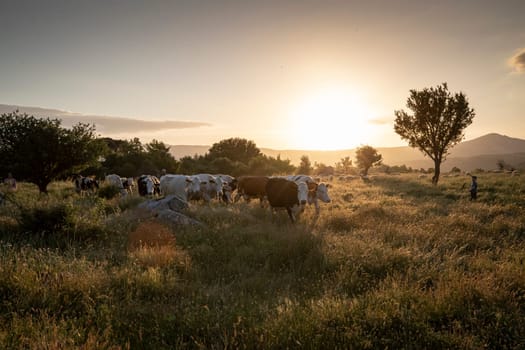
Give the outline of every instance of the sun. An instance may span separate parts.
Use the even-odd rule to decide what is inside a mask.
[[[373,131],[369,121],[373,116],[371,109],[365,104],[359,94],[349,88],[339,87],[331,87],[316,90],[307,94],[296,102],[293,106],[290,113],[290,133],[289,137],[293,147],[315,150],[331,150],[351,148],[367,143],[367,139]]]

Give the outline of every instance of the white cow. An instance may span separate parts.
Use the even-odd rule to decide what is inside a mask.
[[[124,187],[120,176],[116,174],[110,174],[105,177],[105,183],[109,185],[117,188],[122,196],[126,196],[128,193]]]
[[[235,190],[237,186],[237,179],[229,175],[219,174],[214,176],[217,178],[221,178],[223,185],[222,191],[222,195],[221,199],[226,203],[231,203],[232,201],[232,194]]]
[[[223,191],[223,184],[222,179],[214,176],[210,174],[197,174],[192,176],[193,179],[200,182],[200,189],[196,192],[192,192],[189,198],[195,200],[204,199],[205,202],[208,203],[213,199],[222,197]]]
[[[296,183],[302,182],[306,182],[308,186],[309,190],[308,195],[308,204],[314,204],[317,216],[320,212],[320,208],[318,200],[321,200],[322,202],[329,203],[331,202],[328,192],[329,185],[324,183],[319,183],[315,182],[313,178],[307,175],[290,175],[285,178]]]
[[[160,179],[160,189],[161,193],[165,196],[170,195],[174,195],[178,198],[186,202],[188,201],[189,193],[197,192],[200,188],[200,183],[196,180],[191,177],[192,176],[173,174],[165,174]]]

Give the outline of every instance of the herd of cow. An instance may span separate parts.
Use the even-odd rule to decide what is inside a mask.
[[[266,201],[274,208],[285,208],[291,221],[294,222],[298,213],[302,212],[307,204],[313,204],[318,215],[320,210],[319,201],[327,203],[331,201],[328,192],[329,185],[324,183],[318,183],[312,177],[305,175],[295,175],[270,177],[264,176],[243,176],[236,178],[229,175],[218,175],[204,174],[190,175],[166,174],[158,178],[152,175],[142,175],[135,180],[139,196],[173,195],[186,202],[199,200],[203,200],[207,203],[214,199],[229,203],[236,202],[241,198],[247,201],[254,198],[259,198],[261,205]],[[123,197],[134,192],[135,182],[134,178],[125,178],[115,174],[105,176],[105,185],[117,187]],[[99,188],[98,181],[90,177],[79,176],[75,177],[75,185],[77,193],[92,192]]]

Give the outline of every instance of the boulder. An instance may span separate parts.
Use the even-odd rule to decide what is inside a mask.
[[[188,208],[188,203],[174,195],[170,195],[163,198],[149,200],[138,205],[138,210],[145,210],[165,224],[172,226],[187,226],[189,225],[203,227],[204,225],[200,222],[194,219],[193,219],[182,213],[183,210]]]
[[[174,195],[170,195],[159,199],[152,199],[142,203],[138,205],[138,209],[146,209],[151,211],[158,212],[164,210],[172,210],[178,212],[180,212],[188,208],[188,203],[185,201],[179,198]]]
[[[188,226],[188,225],[201,227],[205,226],[202,223],[185,215],[175,211],[167,209],[157,212],[157,219],[162,222],[168,225],[173,226]]]

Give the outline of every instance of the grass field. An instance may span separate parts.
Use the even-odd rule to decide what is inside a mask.
[[[24,182],[0,209],[0,349],[169,349],[178,348],[213,349],[238,348],[285,349],[482,349],[525,348],[525,178],[479,173],[478,201],[469,201],[469,176],[443,177],[437,187],[415,175],[377,176],[369,181],[331,182],[332,204],[322,204],[320,217],[314,217],[314,208],[308,208],[295,225],[290,223],[285,212],[273,213],[255,203],[193,205],[186,214],[204,223],[204,227],[173,228],[165,226],[133,209],[143,198],[119,200],[76,196],[71,183],[52,183],[49,196],[39,196],[37,188]]]

